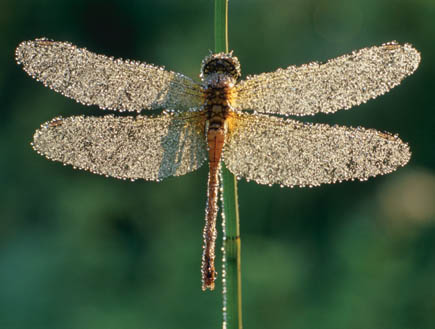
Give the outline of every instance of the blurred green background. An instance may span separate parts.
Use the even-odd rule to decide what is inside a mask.
[[[0,329],[221,328],[221,286],[219,281],[216,291],[203,293],[200,287],[200,262],[207,173],[206,166],[195,173],[161,182],[125,182],[77,171],[37,155],[29,145],[34,131],[42,123],[58,115],[100,114],[99,109],[86,107],[51,91],[27,76],[14,62],[14,49],[21,41],[43,36],[73,43],[99,53],[153,63],[198,78],[200,61],[213,47],[213,1],[144,0],[140,1],[107,1],[2,0],[0,4],[0,91],[1,105],[0,136]],[[241,181],[239,187],[241,221],[244,310],[245,328],[295,328],[300,329],[383,328],[433,328],[435,321],[435,34],[435,2],[431,0],[401,0],[322,1],[316,0],[234,1],[230,2],[230,47],[240,59],[244,76],[316,60],[323,61],[357,49],[393,40],[412,43],[422,54],[422,62],[415,74],[389,93],[349,111],[309,118],[316,121],[374,128],[397,133],[410,144],[413,154],[410,164],[392,174],[363,182],[349,182],[310,189],[269,187]]]

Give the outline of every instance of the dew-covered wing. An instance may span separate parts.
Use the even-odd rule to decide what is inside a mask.
[[[189,78],[181,74],[168,71],[163,68],[140,62],[117,59],[93,53],[83,48],[79,48],[69,43],[52,41],[45,39],[35,39],[37,40],[23,42],[16,48],[16,60],[29,75],[55,91],[86,105],[96,105],[103,109],[107,109],[123,111],[137,111],[160,108],[173,109],[179,109],[199,107],[202,103],[200,86]]]
[[[322,184],[356,179],[365,180],[370,177],[391,172],[408,162],[411,154],[408,145],[395,136],[370,129],[335,126],[331,126],[324,124],[307,124],[296,121],[261,115],[242,114],[236,119],[237,124],[229,135],[224,151],[224,161],[228,169],[238,177],[243,177],[261,184],[280,184],[286,186],[316,186]]]
[[[101,117],[79,116],[64,118],[57,118],[44,124],[34,134],[33,146],[36,151],[50,159],[98,174],[124,179],[134,179],[159,180],[169,176],[183,175],[200,167],[206,158],[206,145],[201,122],[187,115],[165,115],[154,117],[139,116],[135,117],[117,117],[109,115]]]
[[[297,67],[293,66],[273,72],[251,76],[237,84],[233,103],[233,107],[239,110],[250,109],[265,113],[274,113],[288,115],[311,115],[319,112],[331,113],[341,109],[347,109],[383,94],[399,84],[406,77],[415,71],[420,61],[420,53],[409,44],[401,45],[393,42],[382,45],[362,49],[322,63],[314,62]]]

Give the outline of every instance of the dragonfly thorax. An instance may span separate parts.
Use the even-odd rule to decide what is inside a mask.
[[[209,120],[210,128],[219,126],[222,128],[231,108],[232,98],[233,100],[234,87],[241,74],[239,60],[230,53],[219,53],[217,54],[212,54],[204,59],[202,63],[201,74],[200,76],[203,81],[202,91],[204,96],[204,108],[207,114],[207,120]]]
[[[233,97],[234,87],[234,83],[232,82],[232,78],[224,75],[213,73],[210,77],[205,83],[203,87],[204,103],[204,107],[206,114],[207,119],[213,121],[218,120],[223,122],[227,117],[232,107],[231,105]]]

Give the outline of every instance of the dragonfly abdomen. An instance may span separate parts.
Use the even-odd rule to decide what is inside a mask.
[[[206,209],[206,222],[203,233],[204,245],[202,263],[202,290],[209,289],[214,290],[214,283],[217,274],[215,268],[215,248],[217,232],[216,229],[216,223],[218,211],[219,179],[219,175],[222,152],[225,143],[226,129],[226,121],[229,115],[230,110],[228,98],[229,87],[224,84],[225,77],[217,77],[212,82],[204,91],[205,97],[205,104],[204,108],[206,113],[207,122],[206,134],[208,150],[209,164],[208,193],[208,197]],[[220,85],[213,84],[218,81]]]
[[[215,248],[217,232],[216,231],[216,223],[218,208],[217,204],[219,187],[219,175],[221,156],[225,141],[225,127],[226,117],[228,110],[218,105],[214,105],[210,107],[207,129],[207,140],[209,159],[208,195],[206,210],[206,222],[203,234],[204,242],[204,246],[202,264],[202,272],[203,290],[209,289],[213,291],[216,274],[214,263],[215,259]]]

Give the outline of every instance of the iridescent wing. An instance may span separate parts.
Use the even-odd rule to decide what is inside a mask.
[[[44,124],[34,134],[33,146],[36,151],[50,159],[98,174],[124,179],[132,179],[159,180],[169,176],[175,176],[182,175],[197,169],[202,165],[207,155],[205,138],[203,134],[204,125],[198,117],[192,117],[192,112],[183,114],[166,114],[155,117],[142,116],[132,117],[117,117],[110,115],[101,117],[79,116],[64,118],[57,118]]]
[[[338,181],[358,179],[365,180],[370,177],[391,172],[408,162],[411,154],[408,146],[397,137],[371,129],[331,126],[324,124],[308,124],[296,121],[262,115],[240,114],[234,119],[235,123],[224,149],[224,161],[228,169],[238,177],[243,177],[261,184],[280,184],[286,186],[315,186],[326,183],[333,183]]]
[[[347,109],[383,94],[399,84],[406,77],[415,71],[420,61],[420,53],[409,44],[400,45],[395,42],[391,42],[380,46],[365,48],[331,60],[322,64],[314,62],[297,67],[293,66],[270,73],[265,73],[248,77],[246,80],[240,82],[235,88],[233,107],[237,110],[251,109],[259,112],[289,115],[312,115],[319,112],[331,113],[341,109]]]
[[[70,43],[50,41],[46,39],[36,39],[38,40],[22,42],[16,49],[16,60],[29,75],[55,91],[86,105],[96,105],[103,109],[107,109],[123,111],[140,111],[146,109],[164,108],[177,110],[200,107],[203,102],[199,85],[189,78],[181,74],[167,71],[164,68],[134,61],[115,59],[102,55],[95,54],[83,48],[78,48]]]

